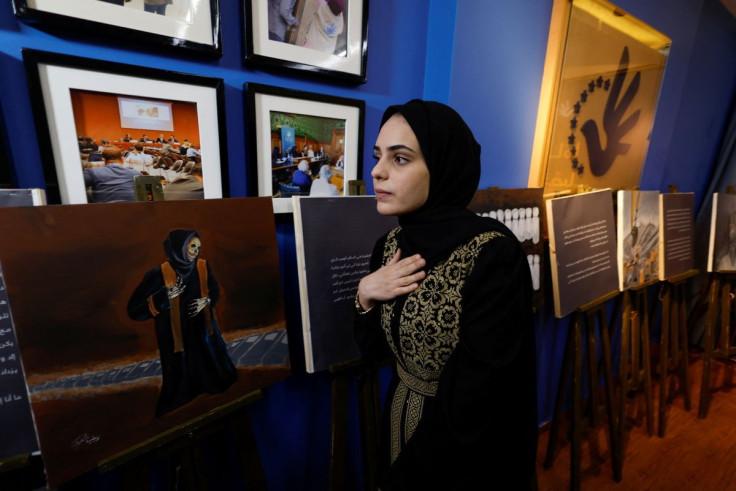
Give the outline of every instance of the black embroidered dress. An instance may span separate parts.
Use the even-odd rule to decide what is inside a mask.
[[[529,489],[534,469],[537,437],[535,344],[532,314],[531,283],[528,262],[516,237],[502,224],[494,219],[478,217],[464,208],[478,182],[461,175],[473,190],[446,194],[447,189],[463,190],[452,186],[454,177],[444,177],[445,189],[432,188],[438,180],[431,180],[428,202],[420,211],[399,218],[401,225],[376,242],[371,260],[371,272],[388,263],[399,247],[404,258],[419,252],[427,261],[425,277],[414,292],[377,305],[366,314],[356,314],[354,331],[365,360],[377,360],[391,356],[395,360],[393,377],[385,403],[379,464],[379,485],[382,491],[402,489]],[[435,107],[412,107],[413,102],[394,110],[405,116],[418,138],[433,179],[443,174],[431,157],[436,154],[437,127],[418,128],[417,118],[439,126],[455,124],[451,114],[434,112]],[[463,128],[445,128],[452,136]]]

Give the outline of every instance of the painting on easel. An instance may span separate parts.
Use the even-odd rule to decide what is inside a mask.
[[[550,261],[556,317],[561,318],[584,306],[618,290],[618,271],[616,265],[615,227],[612,194],[610,188],[598,191],[546,200],[550,247]]]
[[[709,252],[707,268],[708,272],[731,272],[736,271],[736,195],[720,193],[714,193],[713,199],[709,246]]]
[[[543,188],[531,188],[509,189],[489,188],[477,190],[468,208],[480,216],[496,219],[504,224],[510,229],[520,242],[528,259],[533,288],[533,301],[535,309],[539,309],[544,303],[545,272],[546,268],[545,261],[546,256],[544,242],[547,233],[544,215]]]
[[[694,267],[694,193],[665,193],[660,195],[660,223],[662,228],[660,244],[660,253],[659,280],[665,280],[674,276],[685,273]]]
[[[328,369],[332,366],[360,359],[360,352],[354,338],[351,327],[355,313],[355,298],[361,278],[370,272],[370,258],[376,240],[399,224],[396,218],[379,214],[376,209],[376,200],[374,196],[322,197],[294,197],[293,201],[295,232],[306,370],[310,373]]]
[[[617,192],[617,245],[619,276],[619,289],[622,291],[642,285],[649,281],[658,279],[660,226],[659,221],[659,191],[648,191],[628,190]]]
[[[97,204],[0,209],[0,234],[14,239],[0,243],[0,254],[37,430],[50,487],[55,486],[96,467],[98,463],[229,404],[288,376],[290,372],[280,281],[276,236],[270,197],[238,199]]]

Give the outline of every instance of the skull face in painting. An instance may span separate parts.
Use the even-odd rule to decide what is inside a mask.
[[[192,237],[187,244],[186,250],[186,254],[187,260],[191,262],[196,260],[198,256],[201,249],[201,240],[197,237]]]

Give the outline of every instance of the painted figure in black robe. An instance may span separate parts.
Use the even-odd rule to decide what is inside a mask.
[[[237,372],[227,353],[225,344],[214,317],[214,309],[219,296],[219,288],[207,261],[200,259],[201,240],[197,232],[192,230],[174,230],[165,238],[164,247],[167,261],[147,272],[129,300],[128,313],[132,319],[143,321],[153,317],[159,349],[162,371],[162,385],[155,416],[160,416],[187,403],[199,394],[223,392],[237,379]]]

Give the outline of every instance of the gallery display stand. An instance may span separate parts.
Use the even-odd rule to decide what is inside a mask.
[[[377,488],[376,479],[378,439],[380,420],[380,394],[378,378],[379,371],[384,365],[370,365],[358,360],[331,365],[328,371],[332,374],[330,463],[329,470],[329,490],[336,491],[346,489],[346,480],[348,437],[349,385],[351,377],[355,377],[357,384],[357,392],[362,450],[364,489],[372,490]]]
[[[664,438],[666,431],[666,422],[667,406],[679,393],[683,394],[685,410],[689,412],[691,408],[687,327],[686,288],[689,279],[699,274],[699,270],[693,269],[667,279],[662,285],[663,291],[661,298],[662,302],[662,317],[660,343],[659,371],[660,379],[659,395],[658,436]],[[670,371],[675,371],[679,382],[679,387],[668,395],[669,381],[669,375]]]
[[[730,328],[731,312],[734,296],[736,292],[736,271],[712,273],[710,279],[708,313],[704,338],[703,366],[702,381],[699,406],[698,418],[703,419],[707,416],[711,396],[710,375],[711,365],[714,360],[734,363],[732,357],[736,356],[736,344],[732,338],[733,333]],[[716,326],[720,316],[720,331],[716,339]]]
[[[32,454],[24,454],[0,460],[0,489],[16,490],[35,489],[43,486],[45,482],[43,463],[39,451]]]
[[[651,378],[650,335],[647,288],[657,283],[658,279],[652,279],[623,292],[623,307],[621,337],[621,353],[619,369],[620,395],[619,433],[622,446],[625,449],[628,399],[632,392],[640,391],[643,386],[648,436],[654,436],[654,413]]]
[[[622,450],[616,426],[616,415],[614,409],[612,371],[609,330],[606,318],[606,302],[619,295],[619,291],[614,291],[577,309],[571,316],[562,368],[550,433],[544,467],[549,469],[553,464],[557,451],[562,410],[567,390],[568,373],[572,367],[572,404],[570,420],[572,431],[570,468],[571,489],[580,490],[581,456],[581,437],[583,429],[582,398],[583,358],[583,340],[587,338],[588,370],[588,379],[590,383],[589,405],[591,416],[591,424],[596,425],[597,421],[599,383],[595,325],[598,325],[598,337],[601,341],[604,384],[606,400],[605,405],[608,421],[609,443],[613,475],[616,482],[621,482]]]
[[[188,422],[171,429],[166,432],[123,451],[99,463],[98,468],[101,473],[120,467],[122,472],[122,490],[149,489],[151,480],[151,464],[157,460],[166,459],[168,476],[172,488],[208,490],[202,447],[202,440],[207,437],[218,438],[233,438],[241,466],[243,481],[249,490],[268,490],[267,483],[255,440],[247,410],[247,405],[261,398],[261,391],[257,390]],[[216,446],[223,449],[228,447],[224,444]]]

